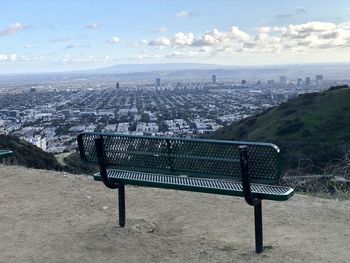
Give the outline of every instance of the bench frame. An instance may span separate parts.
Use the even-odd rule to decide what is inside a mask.
[[[263,236],[262,213],[262,202],[261,197],[257,198],[251,191],[251,181],[249,171],[248,146],[253,143],[245,142],[239,142],[238,146],[239,154],[240,170],[243,194],[245,200],[249,205],[254,207],[255,240],[255,253],[263,253]],[[125,185],[122,181],[117,179],[111,180],[109,179],[108,174],[105,151],[104,150],[104,143],[103,134],[93,133],[97,136],[94,139],[94,146],[96,153],[97,160],[100,170],[99,177],[108,188],[113,189],[118,189],[118,199],[119,221],[119,226],[124,227],[126,222],[125,215]],[[81,157],[85,159],[85,152],[82,139],[83,134],[78,135],[78,143]],[[291,189],[288,198],[293,195],[293,189]],[[139,136],[129,136],[132,137],[141,137]],[[281,168],[279,163],[279,172]]]

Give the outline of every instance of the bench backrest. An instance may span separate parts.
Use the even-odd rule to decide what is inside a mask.
[[[103,140],[104,153],[106,165],[114,167],[118,169],[136,171],[162,173],[174,175],[184,175],[197,177],[218,178],[237,180],[241,180],[239,151],[238,147],[241,145],[248,145],[248,150],[249,170],[251,182],[274,184],[278,184],[281,174],[279,150],[275,144],[233,141],[195,139],[176,138],[170,137],[138,136],[117,134],[99,133],[83,133],[78,136],[78,142],[81,159],[89,163],[98,163],[97,155],[95,147],[95,138],[101,137]]]

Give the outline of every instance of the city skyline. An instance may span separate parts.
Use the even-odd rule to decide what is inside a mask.
[[[346,62],[350,62],[350,4],[346,1],[333,1],[331,5],[315,1],[271,1],[262,3],[258,1],[239,2],[233,1],[176,1],[166,2],[157,0],[120,3],[109,1],[94,2],[90,1],[16,1],[2,3],[2,18],[0,24],[0,74],[12,73],[65,71],[105,67],[118,64],[143,63],[203,63],[250,66],[284,64]]]

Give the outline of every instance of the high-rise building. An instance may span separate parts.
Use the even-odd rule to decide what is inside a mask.
[[[212,84],[215,85],[216,83],[216,75],[212,75]]]
[[[161,83],[160,80],[161,82],[160,78],[156,78],[156,87],[160,87]]]
[[[303,79],[299,78],[297,80],[297,85],[300,86],[301,86],[302,82],[302,80]]]
[[[116,89],[119,89],[120,86],[118,81],[116,84]]]
[[[310,77],[306,77],[305,81],[305,85],[309,86],[311,82],[310,79]]]
[[[242,85],[246,85],[246,80],[242,80],[241,83]]]
[[[286,76],[280,76],[279,79],[281,85],[285,85],[287,83],[287,79]]]
[[[322,83],[323,79],[323,75],[316,75],[316,84],[318,85]]]

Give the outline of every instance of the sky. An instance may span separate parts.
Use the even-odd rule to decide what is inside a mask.
[[[283,64],[350,62],[350,1],[336,0],[331,1],[247,0],[242,1],[228,0],[131,0],[127,1],[107,0],[59,0],[13,0],[0,2],[0,74],[9,73],[65,71],[105,67],[118,64],[173,63],[205,63],[240,66],[253,66]]]

